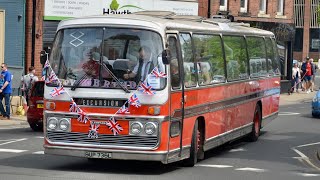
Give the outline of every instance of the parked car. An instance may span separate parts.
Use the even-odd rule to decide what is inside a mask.
[[[44,91],[44,81],[38,81],[34,83],[28,95],[29,97],[29,107],[27,113],[27,120],[32,130],[33,129],[35,131],[39,131],[43,130],[43,109],[44,105],[43,101]]]
[[[319,117],[320,115],[320,91],[318,91],[313,99],[312,104],[312,116],[315,117]]]

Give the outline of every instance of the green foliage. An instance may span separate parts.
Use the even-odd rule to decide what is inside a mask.
[[[316,11],[317,15],[317,22],[320,23],[320,6],[319,4]]]
[[[118,2],[116,1],[118,0],[112,0],[111,4],[110,5],[110,9],[113,10],[117,10],[119,6]]]

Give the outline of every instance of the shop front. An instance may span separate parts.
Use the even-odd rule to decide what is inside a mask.
[[[45,0],[44,11],[43,34],[43,47],[45,48],[50,47],[54,37],[55,31],[60,20],[75,17],[87,16],[94,15],[103,15],[107,16],[111,14],[128,14],[140,11],[152,10],[157,11],[171,11],[181,15],[198,15],[198,0],[187,0],[189,1],[181,0],[147,0],[149,1],[143,0],[84,0],[80,1],[70,0],[58,0],[54,1],[50,0]]]

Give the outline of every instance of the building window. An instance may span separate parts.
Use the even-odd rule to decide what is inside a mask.
[[[227,11],[228,1],[229,0],[220,0],[220,6],[219,10],[222,11]]]
[[[277,4],[277,15],[282,16],[280,15],[284,15],[284,0],[276,0],[278,1]]]
[[[267,0],[260,0],[260,14],[266,14],[267,6]]]
[[[246,13],[247,11],[248,4],[248,0],[240,0],[240,12]]]

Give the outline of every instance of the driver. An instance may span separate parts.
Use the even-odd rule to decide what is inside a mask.
[[[128,79],[132,78],[136,78],[136,80],[137,82],[142,81],[144,81],[149,73],[153,68],[154,66],[151,55],[151,49],[145,46],[142,46],[139,50],[139,61],[135,67],[134,67],[133,71],[129,71],[129,72],[123,75],[123,78],[127,80]]]

